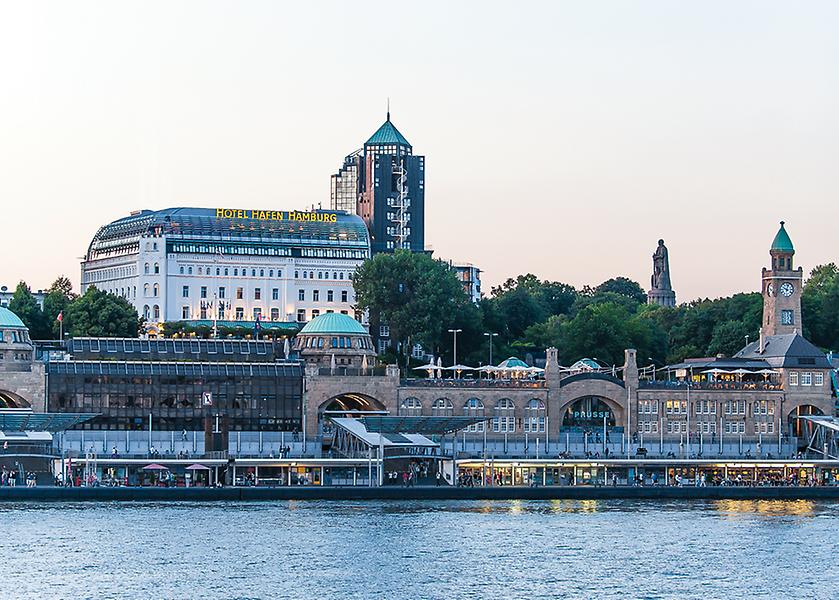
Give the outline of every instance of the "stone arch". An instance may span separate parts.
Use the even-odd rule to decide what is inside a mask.
[[[823,410],[813,404],[801,403],[789,410],[787,416],[787,427],[791,435],[799,439],[799,446],[805,446],[813,432],[814,427],[813,424],[797,417],[803,416],[821,416],[825,414]]]
[[[400,409],[399,411],[401,415],[410,416],[418,416],[422,415],[423,409],[422,402],[414,396],[411,396],[404,399],[400,404]]]
[[[386,409],[383,403],[373,397],[366,394],[353,392],[346,392],[330,397],[319,405],[318,410],[320,416],[326,411],[337,414],[345,410],[347,413],[358,412],[370,412],[385,411]]]
[[[625,420],[627,404],[627,391],[621,380],[599,374],[573,376],[573,381],[566,384],[562,382],[560,390],[560,401],[558,407],[558,416],[561,427],[567,410],[581,399],[589,397],[597,398],[610,409],[614,417],[614,423],[618,426],[625,426]]]
[[[31,408],[31,404],[21,396],[13,392],[5,390],[0,390],[0,408],[9,408],[14,409],[27,408]]]

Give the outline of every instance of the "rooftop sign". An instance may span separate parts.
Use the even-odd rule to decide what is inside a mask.
[[[265,221],[283,221],[316,222],[333,223],[337,222],[337,213],[331,212],[275,211],[276,210],[242,209],[234,209],[216,208],[216,219],[245,219]]]

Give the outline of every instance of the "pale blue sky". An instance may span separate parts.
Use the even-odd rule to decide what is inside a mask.
[[[24,277],[37,289],[64,273],[78,285],[78,262],[97,227],[134,209],[183,205],[286,209],[329,203],[329,174],[381,124],[389,95],[395,124],[427,159],[426,241],[440,257],[471,261],[483,268],[487,285],[524,272],[581,286],[624,274],[648,285],[655,240],[664,236],[670,249],[674,286],[680,300],[756,289],[778,221],[785,218],[803,267],[837,260],[839,156],[839,3],[833,2],[333,2],[25,2],[0,0],[0,195],[3,238],[0,283],[11,286]]]

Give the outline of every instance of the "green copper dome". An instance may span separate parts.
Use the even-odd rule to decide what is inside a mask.
[[[336,313],[325,313],[316,317],[306,324],[300,332],[300,335],[314,334],[329,335],[368,335],[367,330],[357,321],[347,315]]]
[[[388,112],[387,120],[367,141],[364,145],[391,145],[398,144],[411,147],[407,140],[396,128],[391,122],[389,113]]]
[[[21,320],[17,315],[10,310],[4,307],[0,307],[0,327],[17,328],[26,328],[25,324]]]
[[[770,250],[771,251],[790,253],[794,253],[795,252],[793,244],[784,226],[786,222],[782,221],[780,223],[780,228],[773,241]]]

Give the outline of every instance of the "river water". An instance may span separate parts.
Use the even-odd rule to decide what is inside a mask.
[[[0,598],[14,598],[390,598],[839,598],[839,503],[738,501],[654,502],[621,501],[355,502],[296,501],[275,503],[157,504],[0,504]]]

